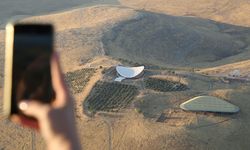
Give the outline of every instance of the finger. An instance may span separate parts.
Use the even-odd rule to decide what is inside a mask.
[[[51,61],[51,68],[52,84],[54,89],[56,93],[59,92],[59,93],[64,92],[65,92],[65,87],[63,78],[62,73],[59,62],[59,58],[56,52],[54,53],[53,53]]]
[[[35,129],[39,131],[39,125],[37,121],[36,120],[32,120],[24,116],[20,115],[12,115],[10,119],[11,119],[11,121],[20,125],[31,128]]]
[[[49,108],[50,108],[48,104],[42,104],[39,102],[35,100],[31,100],[27,101],[22,101],[18,104],[18,108],[26,115],[32,117],[33,117],[39,120],[48,114],[49,110]]]
[[[55,103],[59,103],[64,104],[67,98],[66,99],[67,95],[67,91],[64,80],[60,66],[59,61],[58,55],[55,52],[52,56],[51,63],[51,68],[52,84],[54,91],[55,89],[56,95],[56,99]]]

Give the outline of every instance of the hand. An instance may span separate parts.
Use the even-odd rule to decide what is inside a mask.
[[[51,69],[52,83],[54,90],[56,94],[56,97],[52,104],[43,104],[36,100],[24,100],[19,103],[19,108],[25,115],[34,117],[38,120],[38,124],[39,130],[46,142],[49,149],[55,150],[60,149],[60,150],[65,149],[73,149],[75,150],[80,149],[80,146],[76,130],[74,113],[73,110],[73,102],[70,97],[63,78],[59,64],[58,56],[54,53],[51,60]],[[19,122],[25,126],[31,126],[36,127],[36,125],[31,123],[30,121],[24,118],[19,116]]]

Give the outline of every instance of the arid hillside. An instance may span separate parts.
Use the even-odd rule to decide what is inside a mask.
[[[24,0],[20,1],[10,0],[1,0],[1,4],[0,7],[1,11],[0,16],[0,29],[4,29],[6,22],[7,22],[11,19],[18,19],[25,18],[33,16],[43,15],[60,11],[60,12],[65,11],[69,9],[85,7],[93,6],[99,4],[118,4],[120,3],[116,0],[75,0],[71,1],[67,0],[62,0],[59,2],[56,0]]]
[[[189,1],[151,0],[141,0],[135,1],[121,0],[123,5],[102,5],[77,9],[45,15],[31,17],[21,20],[21,22],[53,23],[55,27],[55,49],[59,52],[67,84],[74,98],[75,106],[75,115],[81,143],[84,149],[91,150],[107,149],[122,150],[128,150],[133,149],[137,150],[168,149],[173,150],[226,149],[230,150],[241,149],[248,149],[250,145],[248,138],[250,134],[249,126],[250,122],[250,105],[249,100],[250,83],[246,80],[239,80],[223,77],[220,73],[226,74],[230,71],[241,68],[245,77],[249,75],[250,43],[250,30],[246,14],[239,13],[237,21],[231,19],[230,15],[237,15],[240,7],[244,13],[247,1],[223,1],[193,0]],[[45,149],[45,144],[39,135],[32,131],[16,125],[7,120],[0,120],[0,149]],[[190,112],[181,110],[179,105],[189,99],[201,95],[209,95],[223,99],[239,107],[241,112],[234,114],[228,114],[205,112]],[[118,76],[114,67],[118,64],[124,64],[130,66],[141,64],[145,65],[146,69],[143,75],[138,78],[125,80],[119,83],[113,81]],[[4,44],[4,30],[0,30],[0,82],[3,78]],[[220,6],[226,6],[223,13],[216,12],[223,18],[213,19],[212,10],[222,10]],[[2,83],[0,83],[0,99],[2,96]],[[0,109],[4,106],[0,100]],[[4,119],[1,110],[0,119]],[[201,75],[209,74],[217,76]]]
[[[136,11],[129,8],[125,8],[121,6],[92,6],[94,7],[82,8],[73,10],[54,14],[34,17],[28,18],[23,20],[22,22],[39,22],[54,23],[56,31],[55,38],[55,50],[59,51],[61,55],[61,61],[65,71],[69,71],[86,64],[87,61],[97,56],[102,56],[105,54],[105,50],[103,49],[102,38],[104,33],[123,21],[129,20],[137,17],[138,15]]]
[[[248,78],[249,80],[250,74],[250,61],[248,60],[244,61],[242,61],[234,63],[222,65],[221,66],[211,67],[202,69],[196,72],[201,73],[209,75],[223,76],[227,76],[231,74],[232,77],[234,75],[232,74],[237,74],[237,71],[239,75],[235,75],[238,76],[240,76],[242,78]]]
[[[124,5],[138,9],[147,10],[149,11],[163,13],[171,15],[182,16],[193,16],[213,20],[230,24],[238,25],[243,26],[250,26],[250,16],[248,15],[250,12],[250,1],[248,0],[219,0],[221,1],[215,0],[188,0],[190,1],[182,0],[136,0],[138,1],[130,0],[120,0],[120,2]]]
[[[229,63],[234,57],[238,61],[246,59],[243,56],[250,58],[244,54],[249,53],[250,35],[250,28],[236,26],[193,17],[182,17],[172,16],[141,11],[139,18],[123,22],[114,28],[104,36],[103,40],[105,49],[107,54],[117,58],[122,58],[141,63],[146,63],[163,66],[188,67],[200,67],[208,65],[209,66],[222,63]],[[222,60],[226,59],[226,61]]]

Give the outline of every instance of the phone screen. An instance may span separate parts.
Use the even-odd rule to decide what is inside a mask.
[[[18,24],[14,26],[13,60],[12,75],[11,110],[11,114],[20,113],[17,105],[20,100],[38,100],[44,103],[50,103],[54,99],[55,95],[52,85],[51,80],[51,74],[50,65],[51,57],[53,50],[53,27],[50,25],[37,25]]]

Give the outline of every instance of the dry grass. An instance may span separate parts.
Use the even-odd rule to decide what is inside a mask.
[[[248,15],[250,6],[250,2],[246,0],[219,0],[221,1],[213,0],[188,0],[190,1],[182,0],[174,0],[176,1],[168,0],[136,0],[138,1],[130,0],[120,0],[122,4],[137,9],[142,9],[154,12],[158,12],[172,15],[183,16],[192,16],[204,18],[226,23],[250,27],[250,16]]]

